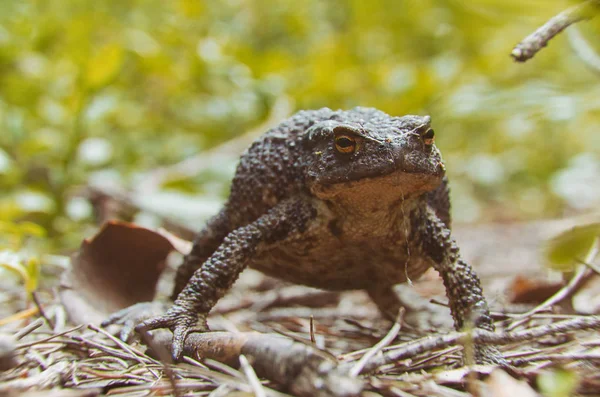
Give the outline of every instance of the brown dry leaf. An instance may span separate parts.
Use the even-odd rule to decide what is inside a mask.
[[[71,257],[71,268],[64,273],[61,280],[60,297],[72,321],[76,323],[98,323],[103,320],[111,313],[139,302],[150,301],[154,298],[157,281],[165,266],[165,259],[174,248],[170,241],[158,233],[151,230],[128,223],[117,221],[111,221],[104,224],[96,235],[83,241],[80,250]]]
[[[495,369],[490,375],[486,382],[485,382],[488,387],[488,391],[487,395],[491,397],[539,397],[540,395],[533,390],[526,381],[520,381],[512,377],[505,372],[499,369]]]
[[[508,289],[509,301],[513,303],[532,304],[538,304],[543,302],[555,294],[559,290],[563,287],[563,283],[543,281],[543,280],[517,275],[511,284]]]
[[[170,232],[163,228],[159,228],[156,233],[158,233],[170,242],[174,249],[184,255],[188,255],[191,252],[193,244],[192,242],[184,239]]]

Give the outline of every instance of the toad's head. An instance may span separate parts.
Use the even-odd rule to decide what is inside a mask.
[[[354,195],[372,192],[392,198],[399,195],[403,197],[413,197],[435,189],[440,183],[444,174],[444,167],[441,155],[434,143],[434,130],[430,127],[430,116],[414,116],[392,117],[378,110],[365,108],[356,108],[342,112],[335,112],[331,119],[318,122],[305,132],[303,139],[305,151],[303,162],[305,179],[312,193],[321,198],[327,199],[341,194],[350,193]]]

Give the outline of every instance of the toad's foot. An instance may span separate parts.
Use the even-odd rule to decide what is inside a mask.
[[[134,330],[137,325],[145,321],[164,314],[170,306],[167,302],[150,301],[152,302],[141,302],[125,308],[114,313],[101,323],[101,327],[107,327],[110,325],[122,325],[117,337],[126,342],[131,342],[134,338],[135,334]]]
[[[506,367],[511,366],[496,347],[491,345],[477,345],[475,348],[475,363],[497,365],[502,367]]]
[[[183,353],[185,341],[188,335],[193,332],[202,332],[209,331],[205,317],[194,314],[182,307],[175,304],[164,314],[158,316],[144,321],[136,326],[135,330],[140,333],[162,328],[168,328],[173,332],[173,336],[171,348],[172,357],[174,361],[179,361]]]

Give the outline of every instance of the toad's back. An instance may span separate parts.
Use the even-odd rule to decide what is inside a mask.
[[[422,184],[418,183],[419,173],[407,174],[401,167],[407,161],[395,161],[400,156],[410,156],[415,147],[409,143],[411,138],[421,139],[415,131],[421,128],[429,128],[427,117],[394,118],[374,109],[359,108],[343,112],[326,109],[302,112],[270,131],[252,145],[243,156],[234,180],[229,204],[235,228],[250,222],[267,212],[281,201],[292,198],[307,202],[316,213],[302,233],[295,233],[276,243],[262,242],[250,266],[269,274],[292,282],[330,289],[370,288],[374,285],[394,284],[406,281],[406,277],[416,278],[432,264],[420,252],[419,245],[411,241],[411,218],[422,216],[427,206],[431,206],[448,222],[449,207],[445,182],[430,193],[422,185],[433,185],[428,175],[422,176]],[[356,129],[362,136],[362,141],[353,153],[340,153],[332,143],[321,150],[306,143],[321,133],[320,129],[335,124]],[[393,142],[404,145],[407,152],[391,150],[384,145]],[[338,185],[336,194],[323,193],[323,189],[331,189]],[[439,152],[420,146],[418,151],[427,150],[435,156]],[[373,146],[369,151],[370,161],[365,161],[367,146]],[[346,134],[356,132],[341,130]]]

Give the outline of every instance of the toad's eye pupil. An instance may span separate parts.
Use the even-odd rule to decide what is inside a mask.
[[[350,139],[346,137],[341,137],[336,140],[336,144],[340,147],[346,149],[344,148],[349,148],[353,146],[354,144],[354,142]]]
[[[433,139],[435,135],[434,131],[433,129],[429,129],[423,136],[424,139]]]
[[[355,137],[346,135],[340,135],[335,137],[335,149],[340,153],[349,154],[354,153],[357,149],[357,142]]]

